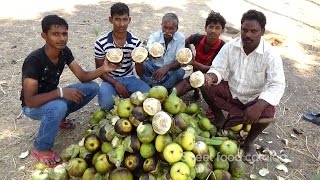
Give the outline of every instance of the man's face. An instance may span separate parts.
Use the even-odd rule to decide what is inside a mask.
[[[47,33],[42,32],[41,35],[43,39],[45,39],[47,44],[57,49],[61,50],[65,48],[68,40],[68,31],[65,26],[61,25],[51,25]]]
[[[113,26],[113,31],[120,33],[123,33],[127,31],[128,26],[131,21],[131,17],[128,16],[128,14],[120,15],[115,14],[115,15],[109,17],[109,21]]]
[[[264,34],[265,30],[263,27],[263,30],[257,20],[246,20],[242,23],[241,28],[241,36],[244,48],[245,47],[252,47],[254,48],[258,46],[260,42],[261,36],[265,35]]]
[[[173,21],[164,21],[162,24],[162,31],[164,34],[164,38],[167,40],[171,40],[174,34],[177,30],[178,28]]]
[[[207,40],[210,41],[214,41],[218,39],[223,32],[224,30],[223,31],[222,27],[220,23],[213,24],[215,23],[210,23],[205,29],[205,30],[207,34]]]

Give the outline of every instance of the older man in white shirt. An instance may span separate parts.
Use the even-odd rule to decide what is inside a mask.
[[[263,13],[255,10],[250,10],[243,14],[241,21],[241,37],[233,39],[224,45],[214,60],[208,72],[205,76],[206,80],[205,86],[201,88],[204,99],[214,112],[215,118],[214,123],[220,128],[228,128],[240,124],[252,124],[251,130],[243,145],[247,160],[253,159],[252,155],[256,154],[253,142],[257,137],[270,123],[261,123],[260,119],[265,118],[273,119],[275,112],[275,107],[279,102],[284,93],[285,87],[285,79],[281,57],[279,53],[274,50],[272,46],[265,41],[262,37],[265,31],[266,18]],[[223,117],[222,109],[229,112],[227,118]]]

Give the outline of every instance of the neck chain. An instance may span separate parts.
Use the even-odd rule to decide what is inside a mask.
[[[113,39],[113,43],[115,47],[123,48],[124,46],[119,45],[116,41],[113,35],[112,34]]]

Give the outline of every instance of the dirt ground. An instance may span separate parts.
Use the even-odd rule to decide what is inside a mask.
[[[275,169],[277,162],[271,159],[247,166],[247,174],[245,179],[249,179],[249,174],[258,174],[259,168],[268,168],[271,172],[263,179],[275,179],[278,175],[290,180],[309,179],[320,169],[320,130],[319,126],[305,121],[301,118],[303,113],[320,110],[320,22],[318,18],[320,10],[320,0],[283,0],[279,1],[247,0],[213,0],[209,1],[181,0],[170,1],[166,0],[142,0],[132,1],[126,0],[131,10],[132,21],[129,30],[144,40],[153,32],[159,29],[162,15],[166,12],[175,12],[180,18],[179,30],[187,36],[197,32],[204,33],[205,18],[211,9],[219,12],[227,19],[228,26],[222,38],[227,39],[237,36],[235,30],[239,29],[241,16],[247,9],[256,9],[264,12],[267,17],[266,33],[265,37],[276,45],[282,55],[287,84],[285,94],[281,102],[277,107],[276,122],[268,127],[265,134],[261,134],[257,144],[275,151],[278,154],[283,151],[293,162],[286,164],[289,169],[287,173]],[[44,15],[55,13],[65,18],[69,24],[69,45],[77,61],[86,69],[94,69],[93,46],[96,38],[104,32],[112,29],[107,20],[110,7],[115,1],[90,0],[68,1],[57,0],[53,2],[24,0],[12,0],[5,3],[1,2],[0,13],[0,75],[0,145],[0,179],[29,179],[31,171],[36,162],[29,156],[23,159],[17,157],[23,152],[31,148],[40,122],[31,120],[21,114],[21,109],[19,97],[21,86],[21,69],[24,58],[32,51],[42,46],[43,42],[40,36],[41,29],[40,22]],[[53,150],[60,152],[70,144],[78,142],[81,138],[83,133],[88,127],[88,122],[92,113],[98,109],[96,98],[80,111],[70,114],[71,118],[77,119],[78,127],[72,131],[60,131]],[[67,67],[62,76],[60,83],[64,85],[77,81]],[[293,129],[299,129],[303,134],[296,134]],[[287,147],[281,139],[288,139]],[[202,106],[207,106],[201,100]]]

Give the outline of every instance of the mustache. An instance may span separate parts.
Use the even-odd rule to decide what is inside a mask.
[[[214,36],[218,35],[215,33],[211,33],[207,34],[210,36],[214,35]]]
[[[243,38],[244,41],[254,41],[250,38]]]
[[[169,35],[170,37],[174,36],[172,35],[174,34],[170,33],[163,32],[164,35]]]

